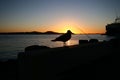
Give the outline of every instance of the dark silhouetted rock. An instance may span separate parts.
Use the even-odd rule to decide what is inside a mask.
[[[91,39],[90,38],[89,43],[95,43],[99,42],[98,39]]]
[[[97,80],[93,78],[95,78],[99,79],[99,78],[103,79],[105,77],[100,74],[106,73],[104,74],[107,80],[112,72],[109,70],[112,69],[112,55],[113,57],[112,51],[114,54],[114,51],[112,47],[108,45],[105,45],[108,43],[98,43],[92,44],[90,43],[80,46],[82,45],[80,45],[68,47],[63,47],[46,49],[32,52],[32,50],[29,54],[29,52],[24,52],[19,54],[18,57],[18,64],[19,68],[18,73],[18,79],[21,80],[85,80],[92,79]],[[110,64],[110,66],[105,67],[106,64]],[[102,65],[103,67],[100,66]],[[107,70],[109,71],[106,71]]]
[[[112,38],[114,39],[110,39],[109,42],[112,46],[117,48],[118,47],[120,46],[120,39],[116,38]]]
[[[45,46],[33,45],[31,46],[29,46],[25,48],[25,52],[28,51],[33,51],[45,49],[48,49],[50,47]]]
[[[120,23],[111,23],[113,24],[108,24],[106,27],[106,34],[112,36],[119,36],[120,34]]]
[[[79,44],[83,44],[88,43],[88,40],[79,40]]]

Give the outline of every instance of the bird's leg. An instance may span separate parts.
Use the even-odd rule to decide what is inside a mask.
[[[63,46],[65,47],[66,46],[66,42],[64,42]]]

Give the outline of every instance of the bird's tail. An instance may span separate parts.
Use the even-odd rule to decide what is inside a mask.
[[[57,40],[50,40],[54,42],[55,41]]]

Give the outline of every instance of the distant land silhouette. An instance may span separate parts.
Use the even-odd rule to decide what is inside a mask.
[[[0,32],[0,34],[4,35],[13,34],[17,35],[18,34],[62,34],[64,33],[53,32],[55,31],[51,31],[41,32],[33,31],[31,32]]]
[[[35,35],[39,34],[37,35],[42,34],[63,34],[65,33],[61,33],[52,31],[40,32],[36,31],[33,31],[29,32],[0,32],[0,35],[19,35],[19,34],[23,35],[21,34],[26,35],[26,34],[29,35],[27,34],[31,35]],[[105,33],[78,33],[81,34],[100,34],[105,35]],[[71,33],[74,34],[76,33]]]

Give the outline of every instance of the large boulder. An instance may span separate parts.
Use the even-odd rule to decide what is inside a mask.
[[[83,44],[88,43],[88,40],[79,40],[79,44]]]
[[[34,51],[43,50],[44,49],[48,49],[50,47],[45,46],[33,45],[31,46],[29,46],[25,48],[25,52]]]
[[[116,48],[120,47],[120,39],[118,38],[112,38],[114,39],[110,39],[109,42],[112,46]]]
[[[91,39],[90,38],[89,43],[95,43],[99,42],[98,39]]]

